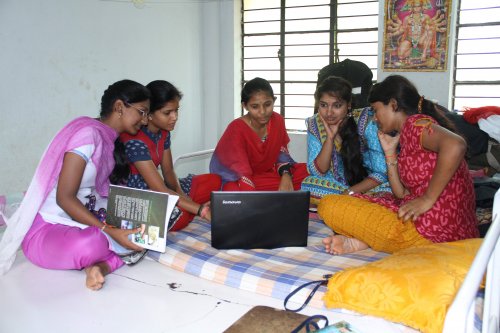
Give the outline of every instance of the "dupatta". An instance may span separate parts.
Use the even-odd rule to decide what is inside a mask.
[[[277,163],[281,163],[294,162],[289,155],[286,148],[290,140],[286,131],[284,120],[279,114],[273,112],[268,124],[268,134],[264,143],[259,136],[240,118],[235,120],[230,123],[217,145],[210,163],[210,172],[221,175],[223,182],[234,181],[238,180],[242,177],[248,177],[274,169]]]
[[[45,151],[43,155],[21,204],[15,213],[9,219],[5,218],[7,227],[0,243],[0,275],[5,274],[13,264],[18,249],[31,226],[37,213],[48,195],[56,185],[62,166],[65,153],[81,146],[91,144],[95,145],[95,151],[91,158],[97,169],[96,182],[96,190],[102,197],[107,197],[109,189],[109,176],[113,169],[115,163],[113,158],[114,142],[118,135],[115,130],[95,119],[88,117],[79,117],[69,123],[57,133]]]

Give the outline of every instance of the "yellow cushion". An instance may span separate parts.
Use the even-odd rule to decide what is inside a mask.
[[[402,250],[380,260],[360,267],[353,268],[337,273],[329,280],[327,292],[324,297],[325,305],[330,308],[344,308],[364,314],[377,316],[415,328],[425,333],[441,332],[447,310],[453,300],[467,273],[477,251],[481,245],[482,239],[471,239],[460,241],[427,245]]]

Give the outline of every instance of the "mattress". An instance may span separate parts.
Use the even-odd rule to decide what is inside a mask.
[[[211,247],[211,241],[210,224],[196,218],[182,231],[169,233],[167,239],[167,249],[164,254],[150,253],[149,256],[163,264],[177,270],[208,280],[235,288],[284,300],[287,295],[298,286],[311,281],[320,280],[324,274],[334,273],[349,267],[359,266],[382,258],[388,254],[373,251],[369,249],[340,256],[334,256],[325,252],[322,243],[322,239],[332,234],[331,230],[320,220],[316,214],[311,214],[309,220],[308,247],[292,247],[267,250],[263,249],[245,250],[218,250]],[[322,297],[326,290],[326,286],[321,286],[308,305],[323,309]],[[311,290],[305,288],[290,301],[299,302],[304,300]]]

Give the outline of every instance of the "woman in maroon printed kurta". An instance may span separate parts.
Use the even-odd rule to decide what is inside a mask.
[[[400,134],[400,151],[397,160],[400,181],[409,192],[401,200],[393,196],[385,196],[378,198],[369,198],[370,200],[384,205],[398,212],[401,207],[405,207],[402,213],[413,219],[417,231],[426,238],[434,242],[444,242],[477,237],[477,219],[475,213],[475,195],[472,181],[465,159],[461,160],[457,169],[435,202],[428,211],[422,212],[425,208],[418,202],[411,205],[411,201],[425,196],[428,189],[438,162],[438,153],[425,149],[420,142],[424,131],[430,136],[434,134],[433,125],[438,125],[434,119],[426,115],[418,114],[407,117]],[[408,203],[411,207],[406,207]]]

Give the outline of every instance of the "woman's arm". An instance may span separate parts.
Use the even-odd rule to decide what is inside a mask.
[[[154,191],[166,193],[179,196],[178,206],[187,211],[196,215],[200,206],[200,205],[194,202],[181,191],[175,172],[173,176],[169,170],[173,171],[173,164],[170,150],[167,146],[161,147],[164,151],[161,163],[162,173],[163,175],[167,175],[166,178],[162,178],[157,168],[152,160],[150,151],[146,144],[141,140],[131,140],[125,144],[128,160],[132,162],[146,183],[149,189]],[[136,148],[139,147],[141,153],[139,158],[133,155],[133,151],[138,149]],[[165,183],[176,185],[171,190]],[[211,216],[206,216],[209,221]]]
[[[390,185],[394,196],[398,198],[402,198],[409,193],[402,183],[400,179],[399,174],[397,163],[397,149],[399,142],[400,134],[398,134],[394,137],[379,131],[378,136],[383,150],[385,155],[385,159],[387,164],[387,173]]]
[[[163,153],[163,157],[161,163],[161,169],[163,176],[165,182],[169,188],[174,190],[178,195],[183,196],[187,195],[183,192],[174,169],[173,164],[171,150],[166,148]]]
[[[90,226],[95,226],[102,229],[107,233],[121,245],[129,249],[139,251],[143,249],[135,244],[128,239],[128,235],[138,232],[135,230],[126,230],[111,228],[105,228],[105,225],[98,220],[84,205],[77,197],[78,190],[79,190],[86,165],[86,161],[76,153],[69,152],[64,155],[62,167],[59,177],[56,193],[56,202],[72,219],[80,223]]]
[[[84,205],[77,197],[78,192],[86,165],[86,161],[82,157],[75,153],[68,152],[64,156],[62,167],[59,177],[56,194],[56,200],[58,205],[74,220],[80,223],[90,226],[95,226],[101,228],[103,225]]]
[[[424,130],[422,134],[422,144],[423,148],[436,152],[438,155],[437,163],[432,176],[428,187],[424,195],[433,201],[433,203],[437,201],[442,192],[460,165],[465,155],[467,147],[465,140],[460,136],[436,124],[432,124],[430,130]]]
[[[307,164],[308,171],[310,175],[320,177],[325,176],[325,173],[323,173],[317,168],[315,160],[322,148],[322,144],[315,136],[308,132],[307,137],[307,151],[308,155]]]
[[[280,183],[278,189],[278,191],[294,191],[292,177],[290,174],[291,173],[283,173],[283,174],[280,179]]]
[[[149,188],[154,191],[167,193],[173,195],[178,195],[179,197],[178,205],[189,212],[196,215],[200,206],[200,204],[194,202],[188,197],[180,194],[175,191],[168,188],[161,177],[152,160],[147,160],[145,161],[140,161],[134,162],[134,166],[136,167],[140,174],[144,179]]]
[[[350,191],[364,193],[369,191],[383,183],[388,182],[387,169],[385,155],[380,143],[378,136],[378,129],[375,123],[370,118],[365,128],[359,128],[363,133],[364,138],[360,138],[360,147],[362,144],[361,140],[363,140],[365,148],[363,153],[363,165],[368,172],[368,176],[360,182],[349,188]],[[360,122],[358,122],[358,126],[360,126]]]
[[[315,160],[316,166],[320,172],[325,173],[329,170],[332,162],[332,153],[335,146],[335,142],[339,128],[340,124],[335,126],[329,126],[323,118],[319,116],[324,126],[325,130],[327,134],[327,137],[318,155]]]
[[[352,191],[358,193],[364,193],[369,191],[374,188],[380,184],[373,179],[368,177],[367,177],[358,183],[353,186],[349,187],[349,191]]]
[[[430,124],[430,126],[423,130],[421,138],[422,146],[424,149],[438,153],[436,165],[430,180],[428,188],[423,195],[407,203],[400,208],[399,215],[407,220],[411,215],[414,219],[430,209],[438,199],[442,192],[457,170],[464,158],[466,150],[466,144],[464,139],[458,135],[436,124]],[[415,124],[421,124],[420,120]]]

